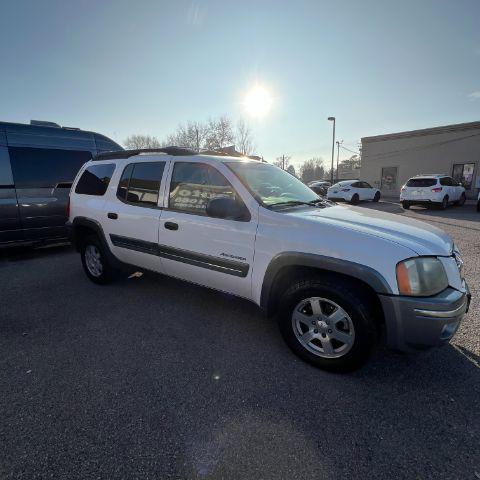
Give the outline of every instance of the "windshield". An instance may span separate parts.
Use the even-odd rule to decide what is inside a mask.
[[[269,207],[292,204],[299,204],[319,201],[320,197],[298,179],[292,175],[278,167],[269,164],[253,162],[228,162],[227,164],[230,168],[257,199],[266,206]]]

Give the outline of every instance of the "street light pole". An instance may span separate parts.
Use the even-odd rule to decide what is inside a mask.
[[[334,158],[335,138],[335,133],[336,121],[335,117],[328,117],[329,122],[330,121],[333,121],[333,132],[332,147],[331,166],[331,182],[333,185],[334,181],[334,176],[333,172],[334,168]]]

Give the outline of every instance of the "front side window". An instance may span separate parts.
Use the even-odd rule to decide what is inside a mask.
[[[232,186],[224,176],[217,170],[211,166],[206,164],[189,162],[176,162],[174,166],[170,187],[169,200],[169,208],[184,212],[205,215],[208,201],[213,198],[225,197],[230,198],[243,203]]]
[[[226,162],[226,164],[249,190],[258,201],[265,206],[274,208],[299,203],[319,202],[320,198],[307,186],[294,176],[287,172],[275,166],[264,163],[245,161],[247,162]]]
[[[143,162],[139,163],[133,163],[126,166],[122,174],[117,190],[117,197],[123,201],[140,206],[149,207],[153,207],[157,206],[160,185],[165,165],[165,162]]]
[[[115,169],[115,164],[99,164],[97,165],[91,165],[84,170],[75,188],[75,193],[80,194],[99,196],[103,196],[107,189],[112,175]]]
[[[22,147],[9,147],[9,151],[13,175],[15,182],[16,188],[51,188],[55,187],[60,183],[72,183],[79,169],[92,158],[91,152],[87,151]]]

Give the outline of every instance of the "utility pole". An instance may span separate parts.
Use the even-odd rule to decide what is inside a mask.
[[[333,131],[332,146],[331,165],[331,182],[333,185],[334,181],[334,158],[335,140],[335,136],[336,118],[334,117],[328,117],[328,121],[333,121]]]
[[[336,141],[337,147],[337,153],[336,170],[336,180],[338,183],[339,177],[338,167],[339,163],[339,150],[340,146],[343,142],[343,140],[339,141]]]

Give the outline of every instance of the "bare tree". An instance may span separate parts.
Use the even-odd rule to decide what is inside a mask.
[[[206,126],[198,122],[194,122],[190,121],[185,124],[180,124],[174,134],[168,136],[165,141],[164,144],[172,145],[190,148],[190,149],[198,151],[204,147],[208,132]]]
[[[243,119],[240,119],[237,124],[236,139],[236,146],[239,152],[245,155],[251,155],[254,153],[255,147],[253,143],[251,130]]]
[[[154,148],[160,148],[161,144],[156,137],[148,135],[134,134],[126,138],[123,143],[127,149],[133,149]]]
[[[234,135],[231,121],[227,116],[222,116],[217,119],[209,119],[208,124],[208,132],[206,140],[206,148],[216,150],[221,149],[230,145],[234,144]]]
[[[323,166],[323,159],[320,157],[313,157],[302,164],[300,168],[300,176],[303,182],[307,183],[314,180],[321,180],[325,175],[325,170]]]
[[[295,168],[293,164],[290,164],[286,170],[289,173],[294,176],[296,176],[296,173]]]
[[[290,162],[291,156],[287,156],[283,155],[281,157],[277,157],[275,161],[273,162],[274,164],[275,165],[285,170],[287,170],[290,164]]]

